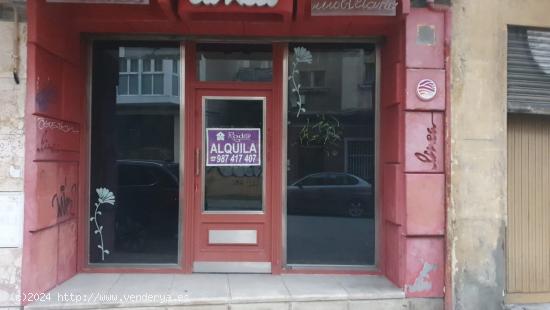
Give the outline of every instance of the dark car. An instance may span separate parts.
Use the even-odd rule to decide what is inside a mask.
[[[287,206],[288,214],[297,215],[315,215],[338,216],[361,217],[374,217],[374,206],[372,185],[366,181],[354,175],[346,173],[330,172],[323,172],[309,175],[288,186]]]
[[[147,239],[162,237],[172,237],[177,238],[178,228],[179,188],[179,167],[177,163],[145,160],[118,160],[117,165],[118,182],[116,219],[117,241],[119,247],[128,250],[138,250],[142,249]]]

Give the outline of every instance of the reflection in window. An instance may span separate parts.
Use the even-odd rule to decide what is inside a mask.
[[[125,45],[114,42],[96,42],[93,49],[92,98],[91,193],[89,254],[91,263],[126,263],[147,264],[178,263],[179,174],[179,88],[174,89],[172,82],[164,82],[176,79],[178,71],[174,71],[180,53],[177,46],[155,43]],[[103,203],[97,209],[95,204],[106,200],[100,200],[98,188],[104,188],[114,194],[113,204]]]
[[[198,44],[197,47],[197,73],[199,81],[231,81],[254,82],[270,82],[272,79],[272,45],[220,44]]]
[[[151,103],[162,102],[168,102],[177,103],[179,94],[179,59],[175,57],[174,52],[169,53],[164,51],[153,48],[139,47],[121,47],[119,50],[119,73],[117,91],[118,97],[117,99],[118,103],[134,103],[144,100],[136,98],[139,96],[152,96],[148,99]]]
[[[375,252],[374,155],[375,50],[374,44],[296,44],[289,47],[289,78],[287,160],[287,262],[291,264],[344,265],[373,265]]]

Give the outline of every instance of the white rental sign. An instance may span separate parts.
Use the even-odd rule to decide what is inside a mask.
[[[266,6],[273,7],[277,6],[278,0],[224,0],[223,1],[225,5],[229,5],[234,2],[241,6]],[[222,0],[189,0],[190,3],[194,5],[198,5],[202,4],[207,5],[218,5]]]

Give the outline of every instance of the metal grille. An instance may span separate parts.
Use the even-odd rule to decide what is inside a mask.
[[[351,174],[355,175],[367,181],[372,182],[374,178],[374,149],[373,144],[371,140],[348,140],[346,146],[346,171]]]
[[[513,113],[545,114],[550,115],[550,30],[544,30],[521,27],[510,27],[508,37],[508,112]]]

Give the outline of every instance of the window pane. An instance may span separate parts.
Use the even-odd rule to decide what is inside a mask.
[[[151,70],[151,62],[152,60],[147,58],[145,59],[143,59],[142,64],[143,68],[142,71],[145,72],[150,72]]]
[[[118,54],[132,58],[133,66],[137,70],[137,61],[157,53],[179,58],[179,45],[155,43],[124,43],[96,41],[93,48],[91,134],[90,226],[89,237],[89,262],[96,264],[174,264],[178,262],[179,229],[179,180],[180,144],[178,132],[179,125],[179,104],[168,102],[151,104],[151,97],[138,95],[138,74],[120,75]],[[121,85],[129,82],[129,91],[135,96],[116,96],[117,82],[120,92],[125,90]],[[149,89],[152,83],[149,79]]]
[[[173,60],[172,63],[172,73],[177,74],[179,73],[179,61],[177,60]]]
[[[164,93],[164,80],[163,82],[164,76],[161,74],[155,74],[153,78],[154,80],[154,94],[159,95],[165,94]]]
[[[127,70],[127,59],[123,58],[120,58],[119,63],[119,71],[122,72],[126,72]]]
[[[129,94],[133,95],[137,95],[138,93],[138,78],[137,74],[130,74],[129,77]]]
[[[152,75],[150,74],[142,74],[141,79],[142,79],[141,86],[141,94],[145,95],[149,95],[152,94]]]
[[[119,77],[118,88],[118,93],[121,95],[127,95],[128,93],[128,75],[124,75],[122,73]]]
[[[130,71],[133,72],[138,72],[138,60],[136,59],[131,59],[130,64],[131,62],[131,67]]]
[[[155,71],[158,72],[162,72],[163,70],[163,60],[159,58],[155,58],[157,59],[154,59],[155,67]]]
[[[272,80],[272,49],[271,45],[247,45],[243,44],[239,45],[215,44],[197,44],[197,50],[198,76],[200,81],[232,81],[255,82],[267,82]]]
[[[179,94],[179,77],[176,75],[172,75],[172,95],[174,96],[178,96]]]
[[[207,99],[205,108],[206,136],[210,137],[209,132],[217,137],[209,140],[215,143],[207,143],[207,163],[209,155],[217,154],[221,159],[214,164],[208,164],[205,168],[205,200],[204,210],[209,211],[261,211],[263,203],[262,199],[263,177],[262,167],[263,163],[261,146],[263,127],[263,101],[257,100],[239,100]],[[254,131],[257,139],[251,143],[231,143],[229,137],[232,133],[232,127],[239,133],[246,132],[247,134]],[[247,156],[255,156],[254,161],[247,161]],[[245,157],[238,158],[239,155],[231,152],[239,153]],[[241,150],[234,150],[240,146]],[[219,149],[213,151],[212,147]],[[227,146],[231,147],[228,152]],[[246,166],[247,162],[252,164]],[[218,137],[221,133],[222,138]]]
[[[368,146],[369,141],[374,141],[374,80],[365,80],[370,76],[374,76],[375,65],[367,65],[374,62],[375,45],[365,44],[358,45],[342,44],[298,44],[290,46],[289,57],[288,137],[287,142],[287,260],[289,264],[350,265],[374,265],[375,244],[374,165],[374,149]]]

